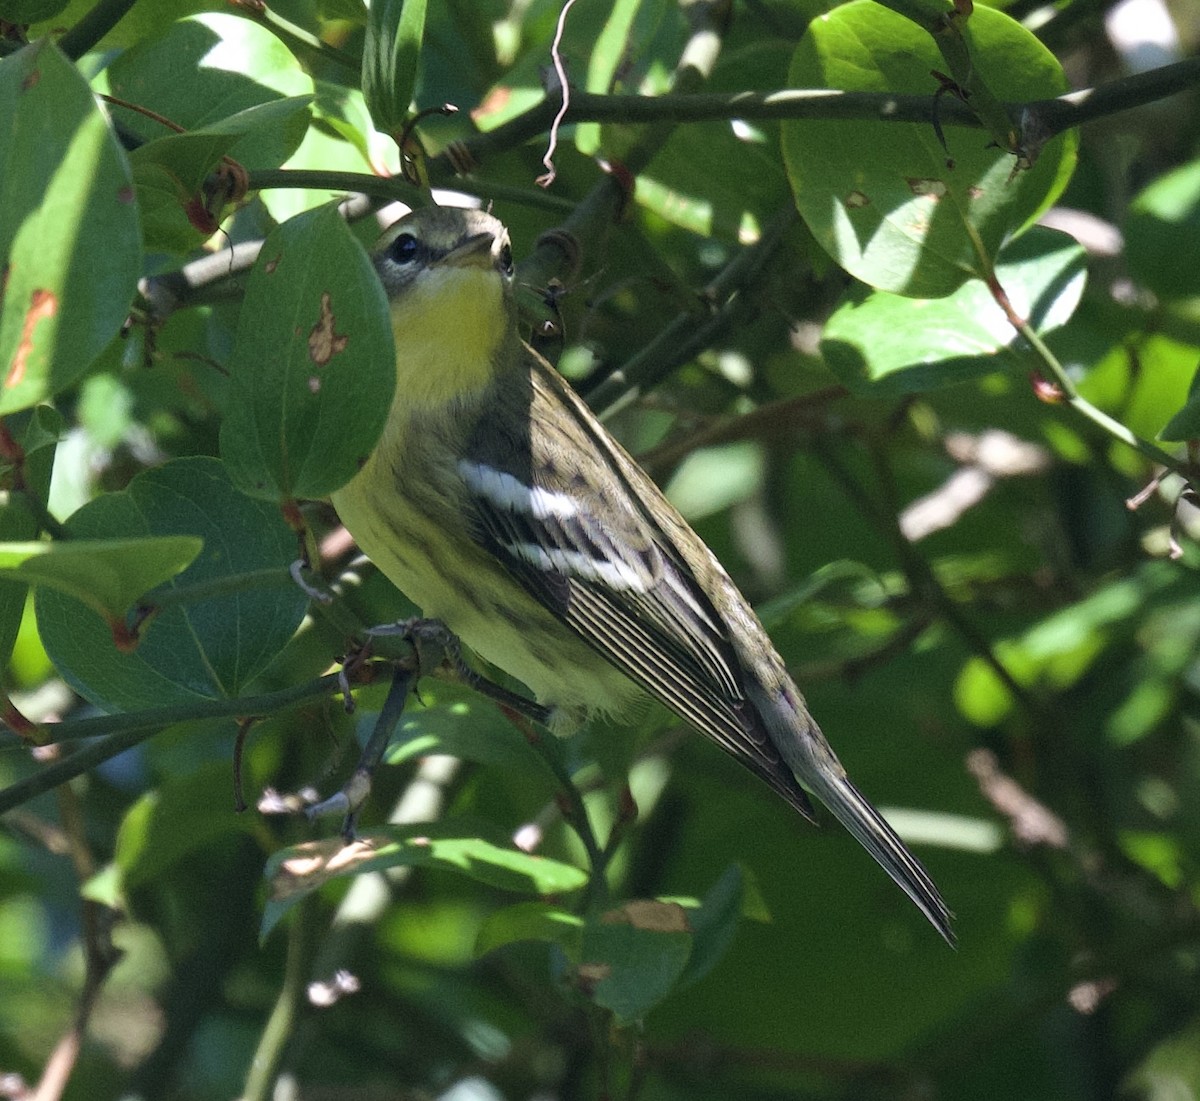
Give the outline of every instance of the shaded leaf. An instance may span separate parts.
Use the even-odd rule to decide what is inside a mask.
[[[369,12],[363,49],[362,90],[372,119],[377,129],[387,134],[398,135],[407,119],[415,87],[426,13],[426,0],[373,0]]]
[[[185,775],[173,777],[141,796],[124,815],[117,838],[115,860],[124,887],[136,887],[154,879],[184,856],[226,835],[237,833],[253,833],[262,826],[255,812],[239,813],[234,809],[231,797],[231,764],[226,761],[215,761],[193,769]]]
[[[125,491],[103,495],[76,512],[65,526],[76,539],[159,536],[200,537],[204,550],[190,567],[171,581],[170,588],[267,573],[268,578],[226,593],[167,607],[152,619],[134,653],[118,652],[106,623],[78,601],[56,591],[39,590],[36,603],[39,628],[48,653],[69,684],[105,711],[137,710],[173,702],[232,697],[283,648],[302,618],[308,597],[291,583],[286,570],[296,553],[295,538],[274,510],[237,492],[218,460],[207,458],[179,459],[136,476]]]
[[[1200,160],[1196,160],[1161,176],[1143,190],[1131,203],[1124,228],[1127,258],[1130,270],[1136,279],[1165,300],[1200,294]]]
[[[735,864],[728,867],[706,894],[699,908],[688,913],[688,920],[694,936],[693,947],[685,968],[678,979],[681,986],[697,982],[711,972],[727,951],[732,942],[741,919],[744,890],[743,868]]]
[[[116,96],[150,109],[188,132],[213,127],[218,134],[231,116],[258,106],[293,97],[311,96],[315,86],[286,46],[268,30],[247,19],[222,12],[209,12],[171,23],[160,36],[145,39],[116,57],[106,73],[110,92]],[[225,152],[249,169],[278,167],[295,151],[304,134],[304,127],[283,124],[269,114],[246,117],[254,121]],[[113,113],[147,142],[169,136],[162,124],[139,113],[116,107]]]
[[[137,539],[77,540],[0,545],[0,574],[33,585],[45,586],[70,596],[87,606],[111,624],[122,622],[126,613],[143,594],[184,570],[202,550],[203,540],[190,536],[164,536]]]
[[[130,156],[143,214],[147,249],[183,252],[200,246],[213,232],[224,211],[223,201],[208,211],[203,187],[210,173],[218,169],[223,159],[246,135],[294,131],[297,145],[309,123],[308,107],[312,97],[302,96],[261,103],[189,133],[168,135],[140,146]]]
[[[221,429],[221,450],[235,484],[246,493],[273,500],[325,496],[353,477],[374,446],[386,420],[395,388],[394,346],[384,293],[367,255],[348,230],[333,205],[299,215],[270,233],[249,278],[232,360],[229,405]]]
[[[577,984],[591,1000],[627,1022],[641,1019],[676,986],[687,964],[693,940],[686,912],[678,904],[633,900],[588,921],[584,930],[576,974]]]
[[[475,947],[476,954],[480,956],[511,943],[526,941],[546,942],[557,945],[569,959],[575,960],[579,958],[584,918],[553,903],[538,901],[528,901],[505,907],[489,915],[480,929]]]
[[[21,473],[25,488],[23,493],[9,492],[4,506],[0,508],[0,543],[28,543],[37,539],[40,527],[38,518],[28,499],[28,494],[33,494],[45,507],[57,442],[62,429],[62,416],[52,407],[43,405],[9,418],[7,426],[10,432],[16,434],[24,457],[24,467]],[[4,668],[12,655],[25,610],[28,584],[20,580],[2,580],[0,584],[0,668]]]

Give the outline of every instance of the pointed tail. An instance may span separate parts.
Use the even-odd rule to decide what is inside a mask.
[[[859,791],[839,767],[840,776],[825,771],[805,776],[808,785],[839,821],[861,844],[917,906],[952,948],[956,942],[951,925],[952,915],[932,880],[920,862],[913,856],[883,817]]]

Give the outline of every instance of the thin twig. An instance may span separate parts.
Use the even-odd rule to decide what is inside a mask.
[[[836,89],[781,89],[770,92],[683,94],[681,88],[666,96],[610,95],[575,90],[570,111],[575,122],[642,124],[745,120],[801,119],[932,124],[936,117],[942,125],[981,129],[981,124],[967,105],[954,99],[936,99],[932,85],[928,95],[841,91]],[[1007,102],[1003,107],[1020,128],[1035,131],[1043,140],[1071,128],[1184,92],[1200,85],[1200,58],[1192,58],[1151,71],[1049,99]],[[548,98],[493,130],[464,138],[460,145],[476,161],[521,145],[547,130],[556,111],[556,102]],[[449,175],[453,171],[450,156],[440,152],[430,163]]]
[[[38,1084],[31,1096],[31,1101],[60,1101],[78,1061],[89,1021],[105,981],[122,954],[113,944],[111,930],[118,913],[102,903],[88,899],[81,899],[81,936],[85,966],[84,981],[71,1023],[60,1039],[47,1061]],[[95,874],[96,863],[88,845],[87,828],[78,798],[68,786],[59,790],[58,800],[60,815],[76,875],[81,883]]]
[[[298,702],[331,694],[338,690],[338,674],[329,674],[297,686],[252,697],[194,702],[132,712],[68,721],[43,728],[57,743],[96,738],[67,757],[57,761],[0,791],[0,814],[5,812],[88,771],[148,739],[167,726],[190,719],[232,717],[272,713]]]
[[[637,453],[639,465],[651,472],[671,470],[692,452],[703,448],[747,440],[769,439],[793,435],[805,426],[815,426],[828,415],[825,411],[830,404],[848,397],[849,391],[841,384],[833,384],[803,394],[766,403],[744,414],[714,417],[687,434],[674,437],[646,451]]]
[[[1059,400],[1075,413],[1097,426],[1114,439],[1137,451],[1153,462],[1159,464],[1182,477],[1194,490],[1200,487],[1200,472],[1188,461],[1175,456],[1133,432],[1130,428],[1093,405],[1079,393],[1071,377],[1057,357],[1025,318],[1017,313],[994,272],[989,272],[984,281],[993,297],[1013,327],[1028,344],[1042,365],[1052,378],[1058,393],[1048,400]]]
[[[623,403],[651,388],[712,343],[752,306],[754,296],[746,293],[760,279],[780,247],[788,230],[798,218],[795,206],[789,203],[767,226],[758,241],[740,251],[710,283],[698,298],[713,304],[713,309],[701,320],[694,309],[681,313],[653,339],[618,368],[589,380],[578,389],[594,408],[610,413],[617,402]]]
[[[549,188],[556,178],[556,170],[553,159],[557,147],[559,130],[569,108],[571,97],[570,85],[560,51],[561,41],[569,11],[573,6],[576,0],[565,0],[558,18],[554,37],[551,46],[551,56],[561,95],[561,103],[551,123],[547,148],[542,162],[547,171],[535,180],[536,184],[544,189]]]

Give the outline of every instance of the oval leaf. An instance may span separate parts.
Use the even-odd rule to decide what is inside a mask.
[[[247,19],[224,13],[204,13],[170,24],[164,34],[141,40],[137,46],[118,55],[106,72],[111,94],[154,111],[189,132],[210,128],[221,134],[226,120],[239,112],[286,98],[312,96],[315,84],[284,44],[268,30]],[[305,136],[306,120],[299,114],[283,120],[269,114],[242,120],[238,139],[226,152],[250,170],[279,167],[296,149]],[[170,131],[146,115],[117,107],[113,114],[147,142],[167,137]]]
[[[689,985],[705,977],[725,955],[732,943],[742,916],[745,873],[739,865],[729,865],[707,893],[699,909],[688,914],[690,925],[694,935],[694,945],[686,966],[679,979],[680,985]]]
[[[129,711],[181,702],[237,696],[243,685],[272,660],[296,631],[308,600],[290,581],[286,568],[295,557],[296,539],[274,510],[237,492],[217,459],[189,457],[138,475],[123,492],[104,495],[77,511],[65,525],[78,538],[149,536],[200,536],[205,548],[198,559],[170,583],[170,588],[229,581],[231,592],[166,607],[151,621],[134,653],[118,652],[106,623],[77,600],[52,590],[40,589],[36,601],[39,628],[48,654],[70,685],[103,711]],[[266,585],[261,578],[239,587],[237,577],[265,572],[277,581]],[[127,554],[124,569],[137,568]]]
[[[686,913],[679,904],[634,900],[589,922],[584,930],[580,953],[581,961],[576,970],[577,983],[596,1004],[608,1009],[625,1022],[642,1019],[651,1008],[669,994],[683,974],[691,952],[693,939]]]
[[[80,375],[116,335],[127,316],[139,273],[141,231],[129,167],[84,79],[51,42],[41,40],[0,63],[0,117],[4,118],[5,138],[0,144],[0,256],[5,257],[0,293],[0,415],[28,407],[63,390]]]
[[[130,156],[143,217],[146,250],[184,252],[200,246],[213,232],[225,209],[219,204],[209,211],[203,186],[225,156],[247,135],[295,128],[301,136],[308,125],[310,97],[304,96],[276,100],[246,109],[197,130],[181,134],[171,134],[140,146]]]
[[[235,483],[246,493],[271,499],[324,496],[351,479],[371,452],[387,419],[395,387],[394,345],[384,292],[366,254],[331,205],[300,215],[277,228],[267,239],[249,279],[230,370],[229,406],[220,435],[221,450]]]
[[[932,126],[900,123],[790,120],[783,124],[783,150],[798,209],[818,241],[849,274],[876,288],[921,298],[949,295],[971,277],[984,273],[1006,239],[1027,227],[1064,188],[1074,163],[1075,136],[1061,135],[1045,145],[1031,170],[1015,171],[1016,157],[990,145],[986,132],[953,126],[945,129],[948,151],[941,146]],[[798,45],[789,74],[791,87],[934,94],[938,89],[930,71],[946,67],[932,37],[915,24],[869,0],[855,0],[814,21]],[[1025,101],[1064,93],[1069,86],[1058,62],[1031,33],[997,10],[977,6],[963,31],[971,59],[992,92],[1001,99]]]
[[[426,0],[373,0],[370,9],[363,48],[362,87],[365,100],[376,128],[386,134],[398,135],[408,115],[416,82],[426,11]]]

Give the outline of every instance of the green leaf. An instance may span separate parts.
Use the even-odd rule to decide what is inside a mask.
[[[694,935],[693,947],[685,968],[679,978],[679,986],[689,985],[705,977],[723,958],[734,939],[742,915],[744,891],[744,871],[739,865],[733,864],[728,867],[708,891],[699,909],[688,912],[689,923]]]
[[[202,540],[189,536],[164,536],[147,538],[96,540],[83,539],[54,542],[12,543],[0,545],[0,574],[37,586],[45,586],[70,596],[92,609],[112,626],[122,624],[126,613],[143,594],[184,570],[202,550]]]
[[[134,165],[148,161],[162,164],[178,176],[192,190],[198,189],[206,177],[241,139],[252,136],[257,141],[269,133],[296,131],[296,145],[301,139],[309,121],[308,108],[313,101],[313,96],[301,95],[266,102],[252,106],[185,133],[173,133],[145,143],[130,155]]]
[[[476,956],[480,956],[511,943],[526,941],[544,942],[558,945],[569,959],[578,960],[582,942],[583,918],[553,903],[540,901],[525,901],[503,908],[490,914],[480,928],[475,947]]]
[[[1163,563],[1151,562],[1135,575],[1122,577],[1097,589],[1084,599],[1040,619],[1020,637],[1003,639],[993,645],[994,652],[1012,678],[1023,687],[1061,691],[1075,684],[1104,653],[1112,630],[1135,616],[1172,581],[1175,572]],[[953,692],[961,712],[978,725],[991,725],[1005,716],[1013,704],[1011,694],[989,665],[978,657],[972,657],[964,666]]]
[[[27,581],[14,578],[6,571],[0,570],[0,669],[7,668],[18,636],[25,609],[28,591]],[[0,557],[4,547],[30,540],[37,534],[37,520],[19,498],[0,509]]]
[[[728,123],[696,123],[676,128],[645,172],[638,177],[636,196],[638,204],[681,228],[734,245],[755,242],[761,227],[787,198],[787,180],[780,166],[777,150],[750,127],[733,127]],[[711,161],[721,165],[721,172],[710,177],[698,176],[695,165]]]
[[[270,499],[324,496],[351,479],[374,447],[388,415],[395,387],[394,344],[383,289],[364,251],[350,233],[332,205],[290,219],[268,236],[248,283],[231,364],[230,404],[220,434],[221,451],[236,485],[247,493]]]
[[[1171,419],[1160,433],[1160,438],[1169,441],[1179,441],[1200,438],[1200,367],[1198,367],[1189,387],[1187,399],[1183,407]]]
[[[426,0],[373,0],[369,12],[363,49],[362,89],[374,126],[382,132],[395,136],[401,132],[409,113],[416,84],[426,13]]]
[[[1088,372],[1077,381],[1080,395],[1100,408],[1118,414],[1122,424],[1137,435],[1150,439],[1164,432],[1174,417],[1191,404],[1190,394],[1200,354],[1196,341],[1178,338],[1152,328],[1113,342],[1092,362]],[[1128,340],[1135,340],[1133,353]]]
[[[922,392],[1024,364],[1021,339],[983,282],[974,279],[946,298],[919,301],[882,291],[868,292],[856,286],[826,323],[820,347],[829,367],[845,385],[859,392],[890,395]],[[1040,335],[1060,327],[1068,321],[1082,297],[1087,271],[1085,251],[1070,236],[1042,227],[1037,227],[1005,248],[995,272],[1017,313],[1026,317]]]
[[[368,18],[368,10],[363,0],[322,0],[319,7],[324,18],[328,20],[344,20],[359,26],[365,25]]]
[[[589,55],[585,88],[589,93],[606,94],[612,92],[619,68],[629,55],[631,33],[639,10],[642,6],[641,0],[614,0],[606,22]],[[601,149],[600,124],[592,122],[581,122],[575,128],[575,147],[586,156],[593,156]]]
[[[1130,1094],[1146,1101],[1175,1101],[1196,1096],[1200,1091],[1200,1018],[1193,1016],[1179,1029],[1155,1044],[1132,1071],[1127,1074],[1122,1087]]]
[[[651,1008],[669,994],[684,973],[692,947],[693,939],[686,911],[676,903],[633,900],[590,920],[584,929],[579,962],[576,972],[578,985],[595,1003],[610,1010],[622,1021],[629,1022],[642,1019]]]
[[[21,474],[25,492],[8,491],[0,509],[0,543],[29,543],[36,540],[40,531],[39,519],[29,501],[30,493],[45,507],[57,443],[62,430],[62,418],[56,409],[44,405],[8,418],[6,427],[18,440],[25,459]],[[6,667],[12,655],[24,614],[28,585],[23,581],[5,580],[0,583],[0,669]],[[3,476],[11,482],[12,475],[3,470]]]
[[[156,35],[176,21],[207,6],[215,6],[212,0],[136,0],[131,9],[99,43],[101,49],[131,46]],[[53,20],[32,26],[30,30],[30,38],[59,33],[66,26],[71,26],[89,14],[96,6],[96,0],[69,0],[65,9]]]
[[[1200,160],[1195,160],[1160,177],[1142,191],[1131,204],[1124,228],[1127,262],[1134,277],[1161,298],[1172,299],[1200,294]]]
[[[186,458],[136,476],[125,491],[103,495],[77,511],[65,525],[75,540],[159,536],[202,538],[204,551],[168,588],[228,582],[231,591],[165,607],[149,622],[134,653],[118,652],[105,621],[78,601],[53,590],[38,590],[36,604],[39,629],[49,655],[64,677],[78,692],[104,711],[129,711],[197,700],[231,697],[270,662],[294,634],[308,600],[290,581],[286,568],[295,556],[295,537],[274,510],[237,492],[221,464],[212,458]],[[142,567],[129,557],[121,567],[131,572]],[[237,578],[253,575],[249,582],[238,586]]]
[[[204,13],[172,24],[158,37],[148,38],[118,56],[107,71],[108,90],[116,97],[144,106],[186,130],[222,134],[229,118],[251,108],[292,97],[311,97],[314,84],[285,45],[268,30],[247,19],[223,13]],[[299,115],[286,122],[274,116],[243,116],[240,138],[223,151],[249,169],[277,168],[296,150],[306,131]],[[148,142],[169,136],[162,124],[136,112],[114,107],[114,115]],[[284,108],[285,116],[295,107]]]
[[[0,414],[27,408],[67,388],[90,364],[118,332],[126,317],[140,271],[139,217],[127,163],[82,76],[52,43],[43,40],[0,62],[0,113],[4,133],[0,143],[0,256],[5,258],[0,290]]]
[[[386,760],[390,765],[434,753],[449,755],[463,760],[525,772],[537,767],[540,760],[517,728],[492,701],[465,687],[427,678],[421,684],[419,701],[410,702],[389,744]]]
[[[479,882],[505,890],[545,895],[566,893],[580,889],[587,881],[586,873],[572,865],[517,850],[499,838],[492,840],[479,836],[481,824],[447,821],[406,826],[389,826],[362,834],[348,845],[341,838],[306,843],[273,853],[265,870],[270,893],[261,931],[264,937],[293,904],[331,879],[402,866],[435,867],[464,874]]]
[[[292,133],[298,146],[308,125],[311,97],[301,96],[259,104],[189,133],[169,135],[142,145],[130,155],[144,221],[147,249],[181,253],[200,246],[214,232],[224,207],[206,211],[202,187],[224,157],[247,135]]]
[[[169,778],[137,800],[122,819],[116,845],[115,860],[124,887],[134,887],[152,880],[184,856],[218,838],[237,833],[253,833],[262,826],[256,813],[237,813],[230,798],[231,764],[226,761],[215,761],[192,769],[182,776]]]
[[[66,8],[68,0],[0,0],[0,20],[16,24],[29,24],[55,17]]]
[[[783,151],[797,207],[819,243],[852,275],[875,288],[920,298],[947,296],[973,276],[985,274],[1005,240],[1027,228],[1064,188],[1075,161],[1075,135],[1061,135],[1045,145],[1032,169],[1014,172],[1016,157],[989,145],[985,132],[947,126],[948,154],[930,126],[866,121],[787,120],[783,124]],[[931,36],[908,20],[868,0],[855,0],[812,22],[797,48],[788,77],[792,87],[904,93],[937,92],[931,71],[944,65]],[[999,98],[1022,101],[1059,95],[1069,89],[1060,64],[1032,34],[1001,12],[978,5],[963,31],[971,56],[988,86]]]

